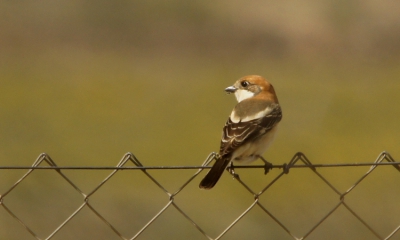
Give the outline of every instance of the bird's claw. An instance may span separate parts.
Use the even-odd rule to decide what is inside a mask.
[[[228,172],[232,175],[234,179],[240,179],[239,175],[234,171],[234,166],[232,162],[231,161],[229,168],[228,167]]]
[[[273,164],[267,161],[261,156],[258,157],[264,162],[264,173],[265,175],[268,174],[271,169],[272,169],[273,165]]]
[[[265,175],[269,173],[269,172],[272,168],[273,165],[271,163],[267,162],[266,162],[264,166],[264,173]]]

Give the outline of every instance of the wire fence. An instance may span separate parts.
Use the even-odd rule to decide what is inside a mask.
[[[267,182],[261,189],[256,191],[237,174],[231,175],[239,184],[253,199],[249,206],[243,211],[220,232],[214,236],[204,229],[196,219],[199,218],[184,210],[175,199],[192,182],[196,179],[196,185],[200,180],[197,176],[204,170],[209,169],[216,157],[216,153],[211,153],[201,166],[145,166],[131,153],[126,153],[115,167],[79,167],[57,166],[50,156],[44,153],[38,157],[32,166],[0,166],[1,172],[7,171],[28,170],[17,181],[9,186],[1,186],[5,189],[0,196],[0,207],[19,224],[21,229],[29,234],[32,239],[51,239],[56,238],[57,234],[85,209],[93,213],[97,218],[103,222],[105,227],[110,229],[119,239],[138,239],[158,219],[170,208],[176,209],[192,227],[202,235],[204,239],[221,239],[254,208],[258,208],[271,220],[277,224],[281,231],[285,232],[288,239],[307,239],[341,207],[353,216],[362,226],[363,231],[369,232],[373,239],[400,239],[400,216],[395,217],[395,227],[387,232],[383,232],[372,223],[366,219],[351,205],[346,202],[347,196],[351,193],[379,166],[386,166],[385,171],[393,171],[400,172],[400,162],[396,162],[387,152],[383,152],[371,163],[312,164],[303,153],[299,152],[286,164],[272,166],[273,169],[282,169],[279,173]],[[166,202],[139,230],[129,237],[119,230],[119,226],[114,224],[90,201],[93,195],[115,176],[117,172],[126,170],[142,172],[160,190],[166,195]],[[321,180],[324,186],[334,192],[337,198],[332,206],[324,212],[320,218],[301,234],[292,229],[274,213],[259,199],[281,179],[296,169],[309,169],[317,178]],[[69,213],[67,217],[54,228],[45,230],[51,233],[45,236],[38,234],[21,215],[21,213],[8,204],[16,198],[11,199],[9,196],[22,182],[29,181],[29,175],[38,170],[56,172],[71,188],[81,196],[81,202],[79,206]],[[354,183],[349,186],[346,191],[341,191],[318,170],[322,168],[343,168],[346,167],[369,167],[368,171],[359,175]],[[107,170],[112,171],[90,191],[84,191],[65,174],[66,170],[78,171],[83,170]],[[197,171],[181,184],[176,191],[168,191],[163,182],[156,179],[148,170],[183,170],[192,169]],[[262,165],[246,165],[242,166],[234,166],[234,168],[258,169],[266,167]],[[400,178],[395,179],[382,179],[382,181],[388,181],[400,183]],[[1,232],[8,228],[0,225]],[[133,163],[135,166],[126,166],[127,163]],[[3,225],[9,221],[0,221]],[[391,206],[398,209],[400,205]],[[29,199],[24,203],[29,205]],[[205,190],[198,190],[199,194]],[[383,196],[389,198],[393,196]]]

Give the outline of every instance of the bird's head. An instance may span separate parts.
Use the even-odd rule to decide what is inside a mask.
[[[258,96],[258,97],[263,98],[271,98],[275,101],[278,102],[273,86],[264,78],[260,76],[256,75],[250,75],[241,78],[235,82],[232,86],[226,88],[225,91],[228,93],[234,93],[238,102],[240,102],[246,99]]]

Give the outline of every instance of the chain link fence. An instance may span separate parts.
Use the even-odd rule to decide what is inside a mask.
[[[241,212],[220,230],[219,225],[214,230],[204,226],[202,219],[191,211],[187,211],[187,202],[184,204],[176,199],[189,188],[195,189],[201,179],[201,171],[209,169],[217,155],[212,152],[201,166],[145,166],[131,153],[126,153],[115,167],[65,167],[57,166],[50,156],[44,153],[39,156],[31,167],[9,166],[0,166],[0,174],[13,172],[17,175],[23,171],[16,181],[10,184],[0,178],[0,232],[19,231],[26,233],[24,239],[77,239],[60,233],[66,227],[73,224],[74,218],[81,218],[82,211],[87,211],[97,219],[102,222],[102,226],[110,231],[115,239],[151,239],[142,235],[146,232],[156,231],[150,228],[157,221],[161,221],[160,225],[175,220],[163,217],[169,209],[175,209],[187,224],[183,228],[190,228],[200,234],[197,239],[233,239],[227,235],[244,219],[254,217],[250,212],[256,209],[263,214],[264,220],[251,219],[260,224],[273,222],[275,231],[280,231],[286,237],[270,237],[270,239],[316,239],[315,236],[327,235],[334,231],[346,231],[328,223],[336,212],[345,212],[353,217],[358,225],[358,231],[368,235],[372,239],[400,239],[400,214],[387,219],[384,214],[375,216],[386,228],[381,227],[360,211],[360,206],[369,201],[372,209],[380,205],[390,204],[385,201],[375,203],[374,192],[370,192],[368,196],[361,196],[358,204],[349,204],[347,199],[363,181],[371,176],[377,167],[383,168],[385,173],[379,178],[382,183],[391,182],[398,186],[400,182],[400,162],[396,162],[387,152],[382,152],[373,163],[314,164],[303,154],[299,152],[286,164],[272,166],[276,174],[266,180],[260,180],[257,188],[247,182],[240,172],[231,176],[236,180],[235,187],[239,187],[241,192],[229,197],[252,199]],[[92,203],[95,196],[103,187],[121,171],[142,175],[151,182],[150,184],[164,194],[158,197],[164,203],[143,222],[127,222],[123,224],[131,225],[131,229],[136,229],[134,233],[126,233],[107,212],[104,208]],[[279,215],[279,210],[273,209],[261,198],[268,198],[267,193],[277,191],[274,186],[292,173],[298,171],[302,174],[302,169],[307,169],[322,185],[323,191],[329,191],[334,194],[330,196],[329,207],[319,210],[318,219],[312,218],[298,218],[308,220],[307,228],[300,231],[287,222],[286,218]],[[56,193],[68,197],[74,194],[79,194],[78,205],[72,208],[68,207],[60,207],[54,211],[48,211],[47,214],[53,224],[42,224],[36,216],[29,216],[14,202],[20,202],[23,206],[31,205],[31,200],[19,192],[11,196],[24,182],[35,181],[34,186],[43,185],[39,180],[31,180],[30,175],[35,171],[50,171],[55,173],[51,178],[61,178],[63,183],[68,186],[70,192],[66,193],[62,192]],[[333,168],[341,170],[348,167],[359,168],[368,168],[366,172],[352,174],[355,180],[343,191],[328,177],[320,170]],[[83,190],[67,173],[69,171],[109,171],[108,175],[88,190]],[[173,171],[195,171],[173,191],[168,191],[161,177],[156,177],[152,170]],[[400,208],[400,194],[389,193],[387,197],[381,195],[382,199],[397,198],[391,202],[394,213]],[[312,202],[315,208],[320,204],[326,205],[325,199],[316,199],[305,190],[303,200]],[[247,165],[243,166],[234,166],[235,170],[242,169],[263,169],[263,165]],[[203,194],[205,190],[196,189],[190,192],[194,200]],[[52,216],[62,210],[64,217],[60,220],[51,220]],[[83,231],[87,228],[86,224],[82,224],[73,228]],[[139,188],[136,194],[146,195],[144,188]],[[54,180],[45,178],[41,180],[51,185]],[[158,236],[163,236],[162,228],[158,228]],[[259,239],[268,238],[260,232]],[[218,218],[224,218],[224,212],[220,212]],[[0,235],[1,236],[20,236],[17,234]],[[207,191],[219,192],[220,188]],[[192,202],[192,205],[202,205],[198,202]],[[189,236],[180,239],[196,239]],[[388,172],[397,172],[394,177]],[[225,210],[230,208],[228,200]],[[300,198],[297,193],[292,199]],[[89,236],[81,239],[94,239]],[[262,174],[259,179],[266,179]],[[123,188],[121,185],[113,188]],[[151,201],[144,204],[151,205]],[[138,209],[144,205],[137,205]],[[168,239],[167,235],[161,239]],[[211,220],[215,221],[214,214]],[[202,206],[206,212],[206,206]],[[321,191],[320,195],[326,194]]]

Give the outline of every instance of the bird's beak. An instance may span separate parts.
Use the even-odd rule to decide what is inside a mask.
[[[237,89],[237,88],[233,86],[230,86],[225,89],[225,90],[228,94],[233,93],[235,93]]]

